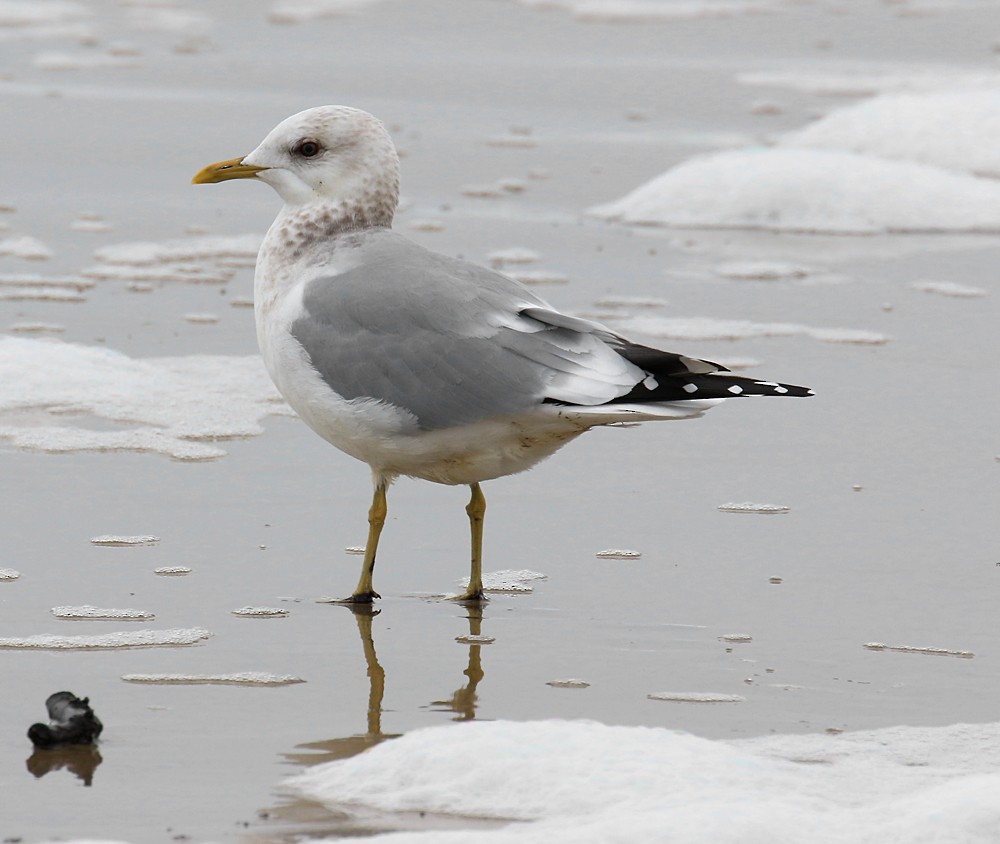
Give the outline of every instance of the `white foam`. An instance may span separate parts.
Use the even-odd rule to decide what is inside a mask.
[[[220,320],[219,315],[211,313],[187,313],[183,315],[183,319],[189,323],[198,324],[217,324]]]
[[[585,21],[609,23],[634,23],[726,17],[773,12],[781,7],[773,0],[666,0],[575,0],[518,0],[523,5],[538,7],[554,7],[571,12],[575,18]]]
[[[505,249],[492,251],[486,257],[491,266],[498,267],[502,267],[511,264],[523,264],[534,263],[540,261],[542,256],[537,251],[522,247],[512,247]]]
[[[206,674],[188,674],[174,673],[146,674],[136,673],[123,675],[121,679],[126,682],[145,684],[170,685],[190,685],[201,684],[255,686],[280,686],[303,683],[305,679],[292,675],[283,675],[266,672],[236,672],[232,673]]]
[[[11,568],[0,568],[0,582],[8,581],[12,581],[20,578],[21,573]]]
[[[181,576],[186,575],[192,572],[191,567],[181,566],[165,566],[154,569],[155,574],[163,576]]]
[[[15,286],[0,287],[0,300],[17,301],[44,301],[77,303],[86,301],[86,297],[74,290],[57,287],[44,287],[33,285],[21,287]]]
[[[566,678],[547,681],[546,685],[556,688],[567,688],[580,689],[589,687],[590,683],[581,679],[573,678]]]
[[[49,275],[30,273],[5,273],[0,275],[0,287],[35,288],[65,288],[71,290],[82,291],[95,287],[95,281],[78,276],[72,275]]]
[[[613,203],[588,209],[593,216],[635,224],[715,228],[737,228],[806,233],[863,234],[903,232],[1000,232],[1000,184],[925,164],[881,159],[845,151],[786,148],[750,148],[708,154],[688,159]]]
[[[232,279],[236,272],[234,268],[221,266],[217,263],[212,266],[206,266],[202,264],[168,263],[162,265],[109,264],[91,267],[81,271],[81,275],[91,279],[104,280],[116,280],[153,283],[176,282],[218,284],[223,284]]]
[[[322,18],[335,17],[354,12],[374,3],[380,0],[280,0],[272,5],[268,15],[268,20],[273,23],[280,24],[292,24],[305,22]]]
[[[595,557],[607,559],[637,559],[641,557],[641,552],[635,550],[621,549],[606,549],[595,553]]]
[[[129,68],[136,67],[139,63],[134,56],[122,55],[110,52],[88,51],[75,51],[77,52],[46,51],[35,56],[32,60],[32,65],[38,69],[52,71],[63,71],[102,68]]]
[[[50,248],[36,238],[25,235],[0,238],[0,256],[8,256],[28,260],[45,260],[51,258],[53,254]]]
[[[681,318],[671,318],[648,315],[639,315],[620,320],[630,331],[673,340],[737,340],[762,337],[804,336],[825,342],[868,345],[880,345],[889,341],[889,336],[878,332],[858,329],[812,327],[798,324],[786,323],[760,323],[744,320],[729,320],[697,317]]]
[[[255,259],[262,239],[259,235],[246,234],[237,236],[215,236],[205,235],[159,242],[129,242],[107,246],[95,251],[95,258],[102,263],[121,264],[136,266],[146,266],[160,263],[205,261],[233,258]]]
[[[288,616],[289,611],[281,608],[245,606],[231,611],[233,615],[244,617],[261,618],[276,618]]]
[[[933,92],[945,90],[983,90],[1000,87],[1000,75],[997,71],[973,69],[967,66],[931,65],[907,65],[897,62],[864,65],[856,62],[850,65],[830,66],[824,69],[816,69],[815,65],[775,70],[748,71],[737,75],[738,82],[746,85],[775,87],[824,95],[841,96],[845,95],[860,96],[897,92]]]
[[[715,741],[661,728],[607,726],[593,722],[552,720],[540,722],[480,721],[416,730],[347,759],[315,766],[286,783],[293,794],[324,803],[334,811],[432,813],[523,821],[493,828],[392,833],[367,839],[378,844],[454,844],[474,840],[479,844],[607,844],[611,842],[674,842],[681,844],[872,844],[894,842],[909,844],[992,844],[1000,827],[1000,724],[962,725],[939,728],[898,727],[858,733],[768,736],[744,741]]]
[[[519,270],[515,271],[505,268],[504,272],[508,276],[526,285],[541,285],[564,284],[569,281],[569,277],[564,273],[558,271],[537,269],[533,270]]]
[[[727,278],[743,280],[758,280],[767,281],[805,278],[812,272],[808,267],[790,262],[769,260],[741,260],[722,263],[713,269],[716,274]]]
[[[746,698],[740,695],[709,692],[659,692],[647,694],[647,698],[651,700],[674,702],[707,704],[724,703],[736,703],[745,702]]]
[[[66,620],[129,620],[142,621],[155,619],[154,613],[148,611],[132,609],[101,608],[90,605],[83,605],[79,606],[59,606],[51,608],[51,613],[58,618]]]
[[[477,634],[459,635],[455,637],[455,641],[460,644],[481,645],[487,645],[495,642],[495,637]]]
[[[0,649],[32,649],[47,650],[140,648],[149,647],[169,647],[193,645],[213,635],[203,628],[184,628],[186,629],[150,630],[119,632],[96,635],[67,636],[52,634],[42,634],[24,637],[8,637],[0,638]]]
[[[78,20],[88,17],[91,13],[86,5],[68,0],[51,0],[45,3],[39,3],[35,0],[1,0],[0,5],[0,27],[27,28],[38,26],[46,26]]]
[[[935,647],[930,647],[899,645],[888,645],[883,643],[871,642],[864,645],[866,649],[878,651],[888,651],[904,653],[910,653],[941,656],[952,656],[962,658],[974,658],[974,653],[969,651],[948,649]]]
[[[884,95],[836,110],[823,118],[781,138],[780,145],[786,146],[844,150],[887,158],[920,162],[980,175],[1000,176],[1000,98],[995,89],[980,91],[956,91]]]
[[[443,221],[435,219],[419,219],[411,221],[407,224],[409,229],[416,231],[429,232],[437,232],[445,230],[446,227]]]
[[[613,296],[600,299],[595,302],[595,307],[617,309],[655,309],[667,307],[670,303],[665,299],[654,297],[632,296]]]
[[[762,503],[748,502],[737,503],[731,502],[722,505],[718,505],[717,509],[724,512],[739,513],[764,514],[772,514],[787,513],[791,511],[791,506]]]
[[[721,641],[735,643],[748,643],[752,641],[752,637],[750,634],[740,633],[736,633],[732,634],[725,634],[717,638]]]
[[[928,293],[957,298],[976,298],[988,295],[988,291],[982,288],[951,282],[919,281],[911,285],[914,289]]]
[[[536,571],[524,569],[520,570],[499,570],[482,574],[483,591],[499,593],[529,593],[533,591],[533,587],[528,584],[534,581],[547,579],[547,575]],[[462,586],[467,587],[469,582],[469,578],[463,578]],[[362,554],[364,549],[360,549]]]
[[[11,333],[28,333],[32,334],[45,333],[61,333],[66,330],[66,326],[61,324],[41,322],[20,322],[11,324],[8,329]]]
[[[124,547],[146,545],[153,545],[160,542],[160,537],[153,535],[110,535],[104,535],[96,536],[90,539],[90,542],[95,545],[106,546],[120,546]]]
[[[0,436],[19,448],[50,452],[117,450],[159,453],[178,459],[199,460],[219,457],[227,453],[215,443],[220,439],[254,436],[262,433],[261,420],[269,414],[289,414],[256,355],[243,357],[201,355],[170,358],[134,359],[114,350],[50,340],[0,337],[0,380],[6,387],[0,394]],[[116,423],[113,430],[96,430],[85,423],[94,417]]]

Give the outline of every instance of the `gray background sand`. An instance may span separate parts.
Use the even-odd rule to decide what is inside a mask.
[[[611,200],[698,151],[791,128],[833,105],[827,97],[739,85],[737,71],[855,61],[952,62],[992,68],[1000,9],[907,16],[879,3],[790,7],[780,14],[627,25],[596,24],[504,2],[385,2],[344,17],[287,27],[267,22],[265,3],[199,3],[214,21],[205,50],[177,53],[177,34],[128,30],[119,4],[92,2],[101,44],[125,38],[142,50],[136,67],[53,72],[32,67],[32,55],[53,45],[22,38],[3,42],[1,197],[18,207],[5,221],[53,246],[56,256],[41,266],[0,258],[0,271],[77,272],[100,244],[181,237],[192,224],[220,234],[265,231],[278,199],[262,184],[191,188],[189,178],[203,164],[248,152],[277,121],[302,108],[331,101],[363,107],[389,124],[403,154],[405,208],[396,225],[430,248],[482,262],[493,249],[533,248],[570,282],[538,290],[563,310],[592,315],[606,295],[666,298],[670,314],[871,329],[894,338],[880,347],[828,344],[802,337],[659,343],[709,360],[751,356],[764,362],[751,373],[815,387],[814,400],[733,402],[696,422],[593,432],[532,472],[487,485],[486,570],[528,568],[549,575],[529,596],[496,598],[486,607],[481,631],[497,641],[479,649],[453,641],[470,630],[465,608],[415,597],[454,589],[467,567],[466,491],[403,480],[392,489],[376,578],[383,612],[372,620],[372,641],[386,678],[380,729],[391,734],[461,718],[575,718],[674,727],[711,737],[993,720],[997,695],[995,608],[998,583],[996,380],[998,297],[950,300],[913,291],[909,283],[929,277],[994,288],[1000,240],[990,236],[837,238],[730,232],[631,230],[584,218],[580,209]],[[341,828],[324,812],[302,827],[304,807],[279,809],[280,823],[256,816],[283,804],[273,788],[302,761],[356,750],[373,724],[363,640],[352,612],[312,601],[353,587],[360,559],[342,550],[364,542],[369,472],[291,419],[272,418],[264,436],[225,444],[226,458],[196,465],[142,454],[51,455],[1,450],[4,513],[0,564],[22,571],[21,580],[0,585],[0,637],[134,629],[118,622],[58,622],[48,610],[63,603],[141,608],[158,614],[148,628],[206,626],[215,637],[191,648],[87,653],[1,651],[0,834],[29,840],[88,835],[145,842],[185,835],[229,841]],[[60,322],[67,341],[104,344],[134,356],[255,353],[251,313],[227,302],[251,292],[251,269],[225,287],[173,284],[141,296],[103,282],[80,304],[0,301],[0,327],[23,321]],[[63,770],[35,780],[26,769],[28,724],[42,719],[45,696],[64,687],[90,697],[107,727],[91,789]],[[710,272],[721,261],[752,258],[797,261],[845,276],[840,285],[732,282]],[[296,674],[308,682],[277,689],[125,684],[127,672],[226,672],[249,670]],[[646,694],[664,691],[741,694],[745,703],[713,706],[650,701]],[[526,179],[525,192],[492,200],[463,196],[462,187],[506,177]],[[975,652],[967,659],[866,651],[872,641]],[[156,533],[159,545],[100,549],[87,540],[102,533]],[[785,516],[733,515],[716,510],[731,500],[789,505]],[[484,143],[512,127],[528,127],[537,145],[521,150]],[[286,607],[284,620],[240,619],[229,611],[248,604]],[[72,231],[69,223],[91,210],[116,226],[106,235]],[[609,546],[642,551],[637,561],[596,559]],[[162,565],[191,565],[187,578],[157,578],[151,571]],[[409,221],[439,218],[442,232],[409,231]],[[220,314],[214,326],[183,321],[190,311]],[[782,104],[777,116],[750,113],[761,98]],[[582,691],[545,685],[568,676],[590,682]],[[472,693],[467,669],[478,654],[484,675]],[[728,634],[750,634],[749,644],[720,641]]]

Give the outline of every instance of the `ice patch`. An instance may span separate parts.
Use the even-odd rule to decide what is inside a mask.
[[[128,620],[142,621],[155,619],[154,613],[148,611],[132,609],[99,608],[90,605],[83,605],[79,606],[59,606],[51,608],[51,613],[58,618],[66,620]]]
[[[7,256],[27,260],[46,260],[51,258],[53,254],[50,248],[39,240],[30,236],[22,235],[0,239],[0,256]]]
[[[752,641],[752,637],[750,634],[740,633],[733,634],[727,634],[717,637],[721,641],[732,643],[748,643]]]
[[[473,839],[479,844],[591,844],[674,841],[685,844],[795,844],[873,844],[877,842],[984,844],[995,841],[1000,822],[1000,725],[959,725],[942,728],[901,727],[835,735],[779,735],[739,741],[715,741],[661,728],[608,726],[593,722],[551,720],[542,722],[473,722],[416,730],[348,759],[315,766],[286,783],[293,794],[324,803],[336,811],[424,812],[525,821],[494,829],[395,832],[368,840],[380,844],[459,844]]]
[[[99,635],[66,636],[51,634],[42,634],[25,637],[8,637],[0,638],[0,649],[37,649],[41,650],[80,649],[106,649],[183,646],[195,644],[213,635],[203,628],[187,628],[156,631],[150,630],[108,633]]]
[[[20,578],[21,573],[11,568],[0,568],[0,582],[12,581]]]
[[[974,658],[974,652],[931,647],[925,647],[894,645],[873,642],[864,644],[865,649],[880,651],[890,651],[904,653],[912,653],[941,656],[952,656],[962,658]]]
[[[919,291],[956,298],[976,298],[988,295],[988,291],[982,288],[950,282],[921,281],[914,283],[910,286]]]
[[[591,685],[589,682],[579,679],[573,678],[568,678],[549,681],[545,684],[556,688],[569,688],[578,689],[587,688]]]
[[[186,575],[192,572],[191,567],[181,566],[165,566],[154,569],[155,574],[163,576],[181,576]]]
[[[0,382],[6,386],[0,394],[0,439],[8,439],[15,447],[44,452],[105,451],[118,450],[159,453],[178,459],[200,460],[219,457],[227,453],[213,441],[259,435],[263,430],[259,421],[269,414],[290,414],[271,383],[258,356],[210,356],[134,359],[114,350],[48,340],[8,337],[0,339]],[[84,425],[94,417],[119,424],[115,430],[95,430]]]
[[[710,318],[672,318],[639,315],[621,320],[630,331],[673,340],[737,340],[762,337],[804,336],[825,342],[868,345],[880,345],[889,342],[889,335],[866,330],[839,328],[820,328],[788,323],[759,323],[743,320],[726,320]]]
[[[95,545],[125,547],[129,546],[150,545],[156,544],[160,542],[160,537],[153,535],[100,535],[90,539],[90,542]]]
[[[307,682],[298,676],[276,674],[265,672],[236,672],[234,673],[208,674],[181,674],[177,673],[149,674],[136,673],[123,675],[121,679],[126,682],[145,684],[170,685],[190,685],[201,684],[255,686],[282,686]]]
[[[845,151],[783,148],[752,148],[707,154],[687,160],[611,204],[590,208],[588,214],[632,224],[714,228],[736,228],[805,233],[862,234],[917,232],[1000,232],[1000,184],[924,164],[875,158]]]
[[[902,159],[980,175],[1000,177],[1000,90],[884,95],[838,110],[803,128],[786,134],[780,140],[781,146],[843,150],[890,159]]]
[[[738,513],[769,514],[785,513],[790,512],[791,507],[786,505],[780,505],[749,502],[741,503],[727,503],[718,506],[717,509],[724,512]]]
[[[614,559],[633,560],[641,557],[641,552],[635,550],[619,549],[606,549],[595,553],[595,557],[605,559]]]

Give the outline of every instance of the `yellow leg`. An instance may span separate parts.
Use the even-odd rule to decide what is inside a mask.
[[[369,513],[369,530],[362,567],[360,579],[354,593],[349,597],[337,603],[371,604],[374,599],[382,597],[373,590],[373,574],[376,556],[377,546],[387,513],[386,490],[386,481],[376,480],[372,504]]]
[[[471,488],[471,497],[466,509],[470,521],[471,533],[471,562],[470,579],[468,587],[464,593],[455,600],[461,601],[486,601],[483,591],[482,580],[482,549],[484,518],[486,507],[485,498],[478,483],[472,483]]]

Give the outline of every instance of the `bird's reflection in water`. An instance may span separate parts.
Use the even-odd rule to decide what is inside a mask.
[[[378,660],[373,638],[372,627],[373,618],[381,612],[370,604],[345,604],[355,617],[362,644],[369,684],[369,693],[367,713],[367,731],[361,734],[300,744],[295,751],[285,754],[287,760],[294,763],[309,766],[353,756],[387,739],[394,738],[400,734],[384,734],[381,727],[382,704],[385,687],[385,672]]]
[[[468,827],[468,819],[449,822],[446,818],[426,819],[422,817],[384,818],[381,823],[361,822],[352,816],[327,809],[317,803],[293,800],[259,813],[260,818],[268,825],[264,836],[257,834],[251,839],[255,842],[285,842],[332,835],[363,835],[386,831],[391,828],[410,829],[429,824],[431,828],[442,829],[454,825],[458,828]],[[364,604],[345,605],[354,614],[362,644],[369,684],[366,733],[300,744],[294,751],[284,754],[286,760],[299,765],[311,766],[353,756],[383,741],[401,735],[382,732],[381,717],[386,678],[385,671],[378,659],[373,637],[373,619],[380,611]],[[474,720],[476,716],[477,688],[484,676],[481,660],[481,644],[470,643],[467,666],[463,672],[468,681],[447,699],[431,702],[428,707],[436,711],[456,712],[454,720],[461,721]],[[467,605],[469,636],[481,636],[483,607]]]
[[[452,711],[456,713],[453,720],[460,721],[474,720],[476,716],[477,688],[484,675],[481,663],[481,644],[470,643],[467,667],[463,673],[468,679],[466,684],[454,692],[449,699],[431,702],[431,707],[436,711]],[[469,635],[479,637],[481,633],[483,614],[482,606],[468,605]]]
[[[65,769],[80,779],[88,787],[92,785],[95,770],[103,761],[100,753],[94,744],[80,745],[73,744],[47,748],[36,748],[32,754],[26,761],[27,770],[38,779],[53,771]]]

